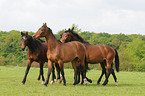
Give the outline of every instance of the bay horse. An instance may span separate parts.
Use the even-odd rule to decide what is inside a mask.
[[[119,59],[118,52],[114,49],[111,47],[107,45],[93,45],[83,39],[83,38],[73,31],[74,28],[70,29],[70,27],[67,31],[66,29],[65,32],[61,34],[60,35],[61,40],[60,41],[64,43],[72,41],[77,41],[81,42],[85,45],[87,50],[86,52],[87,56],[86,59],[87,57],[87,62],[91,64],[93,64],[100,63],[100,64],[102,68],[102,72],[100,77],[97,82],[97,84],[100,84],[100,82],[102,78],[103,74],[104,76],[104,73],[106,78],[103,84],[101,85],[106,85],[108,83],[108,79],[110,75],[110,72],[113,76],[114,80],[116,83],[115,85],[118,85],[118,81],[114,71],[112,67],[113,65],[113,59],[115,59],[115,63],[116,71],[119,72]],[[107,65],[107,72],[105,66]]]
[[[77,74],[79,71],[78,72],[78,67],[81,66],[82,68],[84,84],[86,85],[87,84],[86,79],[86,72],[88,68],[88,64],[89,63],[85,62],[86,50],[85,46],[81,43],[77,41],[65,43],[62,43],[57,40],[52,32],[52,30],[48,27],[47,26],[45,22],[42,27],[38,29],[38,31],[32,36],[35,38],[45,37],[46,41],[47,41],[48,49],[47,53],[48,63],[48,72],[47,79],[44,85],[45,86],[47,86],[52,69],[53,62],[54,63],[58,63],[60,68],[63,80],[63,84],[65,87],[66,83],[64,72],[64,64],[62,63],[71,62],[72,62],[72,65],[74,69],[75,75],[74,73],[75,79],[73,85],[76,85],[77,83]],[[79,60],[80,63],[75,63]]]
[[[45,80],[43,74],[43,67],[44,63],[48,61],[46,54],[47,52],[48,46],[47,48],[47,43],[44,41],[40,39],[36,40],[31,37],[33,36],[28,35],[28,32],[25,33],[21,32],[21,40],[22,44],[21,49],[24,51],[27,45],[28,49],[27,54],[28,59],[27,62],[27,67],[25,73],[25,75],[21,84],[25,84],[27,76],[28,73],[32,63],[34,62],[32,61],[35,61],[39,63],[40,68],[40,72],[37,80],[41,80],[40,79],[42,75],[42,84],[43,84]],[[54,64],[57,66],[55,66],[57,71],[57,77],[58,81],[60,80],[61,82],[60,77],[60,70],[58,64]],[[54,71],[54,67],[53,65],[53,70],[52,81],[56,78],[55,75]]]

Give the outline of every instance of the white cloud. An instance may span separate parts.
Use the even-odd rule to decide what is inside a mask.
[[[56,33],[60,30],[71,27],[72,24],[78,24],[78,25],[82,30],[83,31],[106,32],[113,34],[113,33],[117,34],[121,32],[127,34],[145,34],[144,29],[145,31],[144,25],[145,27],[145,18],[144,20],[145,14],[145,1],[139,0],[136,3],[136,0],[128,1],[123,0],[119,1],[109,0],[0,0],[0,13],[1,11],[0,20],[0,30],[7,31],[14,30],[27,31],[31,31],[35,32],[40,27],[41,27],[44,22],[46,22],[49,27]]]

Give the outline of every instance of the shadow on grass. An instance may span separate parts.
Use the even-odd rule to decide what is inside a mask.
[[[105,86],[101,85],[103,84],[98,85],[96,84],[92,84],[88,83],[87,85],[88,86],[79,84],[75,85],[75,86],[79,86],[82,87],[82,86],[86,87],[84,86],[88,87],[92,86],[93,87],[132,87],[135,86],[133,87],[141,86],[145,86],[145,85],[141,84],[120,84],[117,86],[114,84],[108,84]],[[74,86],[73,84],[69,83],[68,82],[66,86]]]

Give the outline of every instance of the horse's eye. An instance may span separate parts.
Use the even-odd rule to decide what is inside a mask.
[[[40,30],[43,31],[43,29]]]

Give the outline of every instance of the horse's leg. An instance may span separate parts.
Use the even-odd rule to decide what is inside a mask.
[[[82,82],[81,80],[81,84],[82,86],[84,82],[83,78],[84,80],[83,73],[81,70]]]
[[[107,67],[106,74],[106,78],[103,84],[101,85],[106,85],[108,83],[108,79],[110,75],[112,67],[111,68],[112,61],[107,61]]]
[[[101,80],[103,76],[106,72],[105,63],[107,62],[104,61],[100,63],[101,67],[102,67],[102,71],[101,75],[98,80],[97,83],[97,85],[99,85]]]
[[[86,84],[87,86],[87,84],[86,80],[87,81],[86,77],[87,79],[86,74],[86,69],[85,60],[82,59],[80,62],[81,66],[82,66],[81,70],[82,74],[82,78],[85,86]]]
[[[39,81],[41,77],[41,73],[40,71],[37,79]],[[39,68],[41,64],[42,63],[39,63]],[[41,71],[41,68],[40,69]]]
[[[52,61],[48,60],[48,73],[46,81],[44,85],[44,86],[48,86],[47,85],[49,81],[49,78],[53,69],[52,66],[53,62],[52,64]]]
[[[42,77],[42,83],[43,85],[45,83],[45,79],[43,73],[44,75],[43,68],[44,63],[40,63],[40,74]]]
[[[41,76],[40,75],[40,71],[37,79],[39,81]]]
[[[78,73],[77,70],[78,72],[77,67],[79,69],[76,64],[76,60],[73,60],[72,63],[72,65],[74,69],[74,81],[73,85],[76,85],[78,81],[77,82],[77,77]]]
[[[82,86],[84,82],[83,77],[83,72],[81,72],[82,80],[81,84]],[[92,83],[92,80],[86,77],[86,80],[90,83]]]
[[[51,84],[53,84],[56,78],[55,73],[55,69],[53,64],[52,67],[52,79],[50,83]]]
[[[62,77],[61,79],[62,76],[60,78],[60,68],[58,64],[59,63],[55,63],[55,65],[57,72],[57,79],[60,84],[62,80]]]
[[[25,75],[21,84],[25,84],[27,76],[28,73],[32,63],[32,61],[28,59],[27,62],[27,67],[25,73]]]
[[[111,74],[113,75],[114,81],[117,83],[114,85],[118,86],[118,81],[114,71],[114,69],[112,69]]]
[[[77,74],[78,77],[77,84],[81,83],[80,82],[80,76],[81,74],[80,73],[82,72],[78,71]],[[78,70],[78,69],[77,68],[77,70]]]
[[[62,61],[58,61],[58,62],[61,72],[63,80],[63,85],[66,86],[66,82],[64,74],[64,69],[63,62]]]

